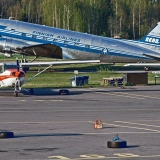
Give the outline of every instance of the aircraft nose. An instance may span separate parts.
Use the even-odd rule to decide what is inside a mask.
[[[16,72],[15,75],[17,77],[21,76],[20,75],[20,72]]]

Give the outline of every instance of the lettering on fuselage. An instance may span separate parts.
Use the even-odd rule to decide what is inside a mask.
[[[159,39],[150,37],[146,37],[145,41],[147,42],[156,43],[154,44],[159,44]]]
[[[33,31],[33,34],[36,35],[47,37],[53,37],[55,35],[51,34],[50,34],[42,32],[37,31]]]
[[[62,39],[63,40],[76,42],[80,42],[80,39],[75,38],[71,37],[61,36],[57,36],[57,39]]]

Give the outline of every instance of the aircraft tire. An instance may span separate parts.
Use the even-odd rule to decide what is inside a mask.
[[[63,90],[59,90],[59,95],[69,95],[69,90],[65,89],[61,89]]]
[[[14,138],[14,133],[13,132],[1,131],[0,134],[0,138]]]
[[[107,143],[107,147],[110,148],[126,148],[127,146],[127,142],[123,140],[118,140],[120,141],[108,141]]]
[[[29,91],[30,96],[31,95],[34,95],[34,91],[32,87]]]
[[[14,92],[15,97],[18,97],[18,93],[19,92],[15,91]]]
[[[144,71],[149,71],[149,67],[144,67]]]

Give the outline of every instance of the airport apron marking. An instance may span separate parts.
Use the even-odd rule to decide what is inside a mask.
[[[97,92],[96,93],[104,94],[112,96],[112,95],[121,97],[125,97],[135,99],[145,99],[143,98],[142,98],[130,96],[121,95],[110,93]]]

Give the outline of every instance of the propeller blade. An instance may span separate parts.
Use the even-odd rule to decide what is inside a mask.
[[[20,68],[19,62],[17,57],[16,59],[17,69],[18,73],[19,72]]]

